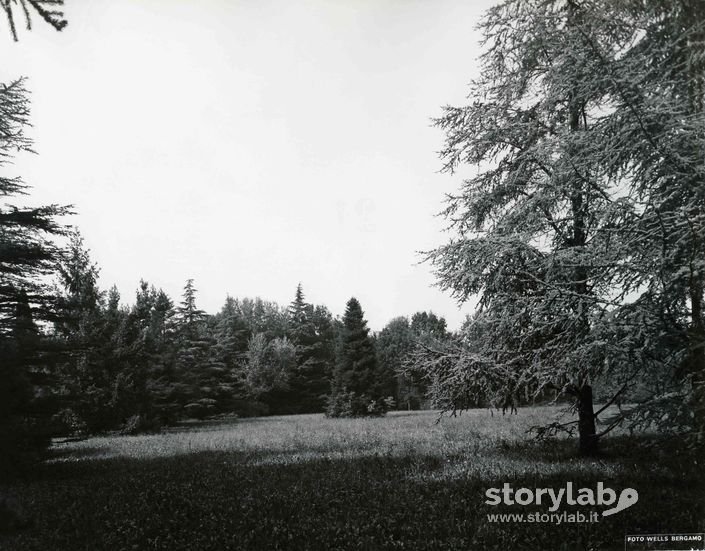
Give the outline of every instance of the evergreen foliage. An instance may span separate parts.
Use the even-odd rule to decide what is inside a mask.
[[[287,310],[289,322],[288,331],[292,342],[296,348],[296,365],[290,376],[290,411],[297,413],[307,413],[320,412],[324,410],[326,397],[330,388],[329,380],[334,350],[331,332],[331,317],[327,309],[306,303],[301,284],[298,284],[294,299]]]
[[[25,293],[33,307],[35,318],[39,320],[51,319],[53,311],[53,293],[45,282],[46,276],[53,273],[55,262],[61,251],[52,239],[65,234],[66,229],[57,221],[59,217],[70,213],[70,207],[54,205],[26,209],[13,204],[0,204],[0,334],[7,334],[13,328],[15,308],[21,293]],[[31,151],[32,142],[24,131],[29,124],[30,102],[24,79],[20,79],[0,87],[0,168],[7,166],[18,152]],[[0,196],[4,201],[27,194],[30,188],[18,177],[0,175]]]
[[[18,40],[16,17],[15,10],[20,7],[27,31],[32,29],[32,13],[35,12],[39,17],[58,31],[61,31],[68,23],[62,11],[55,9],[64,5],[64,0],[0,0],[0,7],[5,13],[7,19],[11,34],[14,40]]]
[[[482,393],[491,401],[526,388],[539,395],[551,389],[574,398],[579,420],[542,428],[541,433],[578,429],[580,452],[591,455],[598,449],[592,386],[617,383],[609,402],[626,397],[638,381],[651,381],[655,396],[627,413],[644,426],[668,419],[667,425],[702,435],[705,359],[702,315],[703,279],[703,116],[703,5],[695,0],[673,3],[656,0],[638,3],[508,0],[489,10],[481,26],[485,37],[481,77],[472,84],[469,106],[447,108],[437,123],[446,133],[446,145],[442,153],[445,169],[451,172],[464,163],[480,166],[479,174],[466,180],[458,194],[450,197],[445,213],[457,238],[428,254],[443,288],[451,290],[460,301],[479,293],[481,310],[467,339],[482,333],[482,340],[469,347],[460,342],[451,350],[431,349],[421,361],[433,366],[436,389],[462,408],[469,394]],[[621,416],[604,434],[623,420]]]
[[[103,316],[104,294],[97,286],[99,268],[90,260],[90,255],[79,232],[75,231],[72,235],[67,251],[58,267],[59,279],[56,290],[58,319],[55,324],[56,335],[60,339],[63,358],[59,361],[56,372],[60,385],[58,389],[62,405],[61,416],[81,419],[81,426],[90,431],[104,430],[114,425],[113,389],[122,366],[111,361],[111,340],[116,333],[109,331],[119,329],[105,324],[106,320]]]
[[[65,234],[65,227],[58,222],[58,217],[69,213],[69,208],[56,205],[27,208],[8,203],[11,199],[28,194],[29,187],[18,177],[0,175],[0,253],[0,473],[4,476],[32,463],[47,442],[41,433],[41,412],[44,401],[39,394],[40,386],[46,383],[44,375],[47,368],[43,340],[35,323],[53,319],[55,312],[55,297],[46,279],[52,272],[61,250],[53,240]],[[24,132],[29,123],[29,95],[23,78],[0,87],[0,168],[7,166],[18,152],[31,151],[32,142]]]
[[[333,417],[375,415],[386,412],[386,406],[380,393],[376,378],[377,366],[374,341],[370,335],[359,301],[353,297],[347,303],[341,329],[331,394],[326,414]]]

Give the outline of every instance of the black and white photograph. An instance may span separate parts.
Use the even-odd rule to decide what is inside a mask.
[[[0,486],[0,551],[705,551],[705,0],[0,0]]]

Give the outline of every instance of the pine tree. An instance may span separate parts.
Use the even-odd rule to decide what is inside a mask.
[[[337,337],[336,325],[331,313],[325,306],[317,305],[311,309],[310,319],[314,329],[315,341],[311,347],[307,361],[310,367],[307,387],[309,400],[303,411],[308,412],[321,412],[325,410],[327,396],[330,394],[332,374],[335,363],[335,345]]]
[[[360,303],[354,296],[348,301],[343,319],[343,325],[341,333],[332,389],[327,412],[331,416],[355,416],[375,414],[384,412],[384,405],[379,394],[376,378],[377,372],[376,356],[374,342],[369,332]]]
[[[104,297],[98,286],[99,268],[90,258],[90,252],[86,247],[82,236],[79,230],[73,229],[67,251],[58,267],[59,282],[57,291],[59,295],[57,302],[60,312],[56,326],[59,332],[67,335],[76,336],[86,329],[85,325],[89,323],[97,315]]]
[[[585,149],[585,135],[606,92],[587,79],[598,61],[581,36],[592,31],[594,13],[584,13],[576,3],[512,0],[490,9],[482,25],[488,50],[482,57],[483,72],[472,88],[473,103],[463,108],[447,108],[438,123],[447,133],[446,147],[442,154],[448,171],[465,162],[488,165],[475,177],[466,180],[460,194],[450,198],[446,214],[460,238],[432,252],[428,258],[435,264],[441,284],[462,300],[475,293],[481,293],[480,305],[488,328],[484,355],[492,370],[460,366],[460,370],[475,372],[484,378],[489,400],[536,378],[543,384],[560,385],[575,394],[579,413],[580,449],[583,454],[595,453],[596,443],[591,384],[599,369],[582,350],[589,334],[590,318],[596,308],[597,273],[591,267],[596,252],[589,247],[593,236],[602,230],[603,213],[610,207],[603,182],[593,179],[594,169],[580,161]]]
[[[38,453],[47,445],[47,441],[34,437],[34,428],[28,424],[27,410],[34,400],[25,398],[36,392],[28,370],[33,369],[35,375],[47,369],[45,358],[38,364],[37,338],[32,329],[34,319],[45,321],[52,319],[54,312],[54,295],[45,280],[53,272],[61,250],[51,239],[65,233],[65,229],[56,219],[70,212],[70,208],[53,205],[34,208],[22,208],[6,203],[0,205],[0,401],[3,405],[0,409],[0,478],[11,474],[17,467],[29,465],[31,455]],[[0,167],[10,164],[15,154],[21,151],[31,151],[32,142],[23,132],[29,124],[29,95],[23,78],[0,86]],[[66,24],[61,14],[43,0],[20,0],[27,28],[31,29],[30,6],[47,22],[60,31]],[[0,177],[0,197],[5,198],[27,194],[28,186],[18,177],[4,176]],[[5,0],[1,3],[13,38],[17,40],[14,11],[18,3]],[[60,4],[63,0],[48,2],[55,5]]]
[[[235,407],[233,401],[243,399],[244,391],[242,387],[242,367],[246,362],[248,343],[251,336],[251,332],[239,309],[239,304],[237,300],[228,296],[220,312],[214,316],[215,355],[223,364],[226,368],[228,373],[228,379],[231,383],[232,389],[232,401],[231,408]]]
[[[175,422],[180,413],[180,405],[175,399],[174,386],[176,382],[177,373],[175,368],[177,347],[174,317],[175,313],[173,301],[163,290],[159,289],[156,294],[150,315],[148,333],[149,338],[147,352],[150,369],[148,388],[155,415],[159,422],[169,424]]]
[[[175,375],[176,382],[173,386],[175,399],[182,407],[182,412],[191,417],[204,418],[220,412],[224,402],[231,398],[232,389],[228,380],[229,371],[224,362],[219,358],[211,320],[196,304],[196,291],[192,279],[188,279],[185,286],[181,304],[176,310],[177,322],[176,326],[177,340]]]
[[[56,288],[57,298],[57,318],[53,329],[62,342],[63,356],[57,367],[57,377],[60,384],[59,391],[64,410],[62,416],[66,418],[78,417],[80,425],[93,432],[114,428],[118,422],[113,391],[119,369],[112,360],[111,334],[107,334],[103,309],[104,305],[104,294],[98,287],[99,268],[91,259],[80,233],[76,229],[72,234],[68,249],[58,267],[59,281]]]
[[[32,397],[47,385],[46,374],[49,362],[41,350],[42,345],[34,322],[46,322],[55,319],[55,292],[46,281],[54,272],[62,251],[52,239],[66,234],[66,228],[58,222],[58,217],[70,213],[70,208],[53,205],[34,208],[25,208],[5,203],[0,206],[0,365],[0,387],[11,394],[0,399],[9,409],[3,412],[0,431],[3,449],[1,454],[9,462],[3,466],[8,472],[18,465],[14,458],[24,463],[21,447],[28,451],[38,451],[44,444],[32,436],[34,432],[31,419],[37,411],[38,400]],[[0,87],[0,168],[10,164],[15,154],[22,151],[31,151],[32,143],[24,130],[29,124],[30,102],[24,79],[20,79]],[[0,196],[6,201],[29,193],[29,187],[21,178],[2,175],[0,179]]]
[[[702,178],[702,98],[703,18],[692,16],[703,7],[690,0],[677,5],[658,1],[639,3],[509,0],[491,9],[482,24],[486,46],[481,77],[472,85],[471,105],[447,109],[437,124],[446,131],[446,146],[442,154],[448,172],[465,163],[480,165],[479,174],[465,181],[459,194],[451,197],[445,213],[458,237],[427,256],[435,265],[440,283],[462,301],[479,293],[481,310],[474,323],[481,325],[482,345],[473,351],[457,349],[433,360],[445,385],[458,387],[449,394],[462,397],[461,387],[480,389],[491,398],[523,387],[540,393],[552,387],[574,398],[579,420],[547,427],[548,432],[577,424],[580,452],[591,455],[598,448],[592,385],[620,380],[614,395],[627,392],[637,379],[653,379],[670,388],[665,373],[683,359],[685,350],[700,350],[702,317],[697,307],[702,297],[701,244],[702,228]],[[696,395],[702,368],[687,368]],[[643,411],[654,410],[653,400]]]
[[[199,324],[205,319],[205,312],[196,307],[196,298],[197,289],[194,288],[194,279],[188,279],[184,287],[183,297],[179,307],[176,310],[177,316],[181,330],[190,336],[195,335],[198,331]]]
[[[287,309],[287,313],[290,321],[294,327],[298,327],[304,325],[307,320],[307,305],[303,291],[302,285],[300,282],[297,286],[294,300],[292,302]]]
[[[240,310],[240,305],[238,300],[228,296],[220,312],[215,316],[217,325],[216,333],[219,345],[222,349],[223,359],[231,368],[235,368],[241,359],[243,359],[251,336],[251,330]]]
[[[296,348],[296,367],[291,374],[290,385],[290,395],[285,399],[289,402],[288,407],[291,413],[310,413],[323,411],[325,404],[325,396],[328,392],[328,367],[324,351],[325,345],[321,337],[317,332],[315,322],[315,310],[313,305],[306,303],[300,282],[297,287],[295,297],[287,310],[289,325],[288,333],[292,342]]]
[[[171,350],[173,343],[170,338],[173,303],[163,291],[141,279],[135,298],[135,304],[130,308],[119,308],[119,294],[115,288],[111,289],[104,317],[111,328],[108,332],[112,335],[110,350],[106,350],[106,355],[111,355],[111,363],[118,372],[113,397],[114,405],[122,422],[121,430],[126,433],[133,434],[158,430],[163,422],[171,420],[168,414],[162,415],[162,408],[168,408],[169,380],[165,373],[170,371],[172,360]]]
[[[45,283],[46,277],[54,272],[55,264],[62,250],[52,241],[53,237],[64,235],[67,230],[56,220],[61,216],[70,213],[70,208],[53,205],[35,208],[22,208],[12,204],[0,205],[0,335],[6,335],[13,329],[15,309],[21,293],[25,293],[33,307],[34,317],[38,320],[51,319],[53,314],[54,295],[50,286]],[[0,167],[10,164],[17,151],[31,151],[32,142],[23,132],[29,124],[29,95],[23,78],[6,85],[0,86]],[[29,187],[18,177],[0,176],[0,196],[6,200],[11,197],[28,194]]]

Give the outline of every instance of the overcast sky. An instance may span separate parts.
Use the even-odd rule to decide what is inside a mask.
[[[195,278],[200,307],[215,314],[227,296],[258,296],[287,305],[300,281],[309,302],[325,304],[338,316],[351,295],[359,298],[371,327],[378,331],[393,317],[428,309],[446,317],[451,328],[457,328],[471,307],[458,308],[455,301],[432,286],[435,278],[416,252],[445,242],[444,221],[433,216],[441,209],[444,194],[458,189],[460,178],[439,173],[443,134],[430,123],[444,104],[462,104],[476,70],[479,35],[474,26],[492,0],[312,0],[242,1],[228,0],[67,0],[68,27],[60,34],[39,21],[14,44],[3,27],[1,82],[27,75],[33,102],[31,134],[38,154],[20,157],[14,167],[34,188],[32,201],[74,204],[78,213],[70,222],[79,227],[101,271],[101,287],[118,286],[124,301],[131,304],[140,277],[163,288],[177,301],[186,278]]]

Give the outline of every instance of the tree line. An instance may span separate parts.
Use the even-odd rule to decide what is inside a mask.
[[[39,458],[52,436],[83,436],[112,430],[128,434],[150,431],[188,419],[201,419],[225,415],[251,416],[273,414],[322,413],[335,417],[381,415],[393,408],[415,409],[428,405],[426,379],[419,370],[410,369],[408,360],[416,341],[450,338],[444,319],[426,311],[394,319],[376,335],[368,329],[360,301],[351,297],[341,318],[334,317],[326,306],[307,303],[300,283],[288,307],[260,299],[227,297],[220,311],[210,315],[198,307],[198,293],[193,280],[187,280],[181,297],[175,299],[149,282],[140,281],[132,302],[126,304],[115,285],[106,291],[99,286],[99,272],[79,232],[64,222],[73,211],[70,205],[24,207],[14,204],[31,190],[19,177],[0,176],[0,194],[6,202],[0,209],[0,459],[5,473]],[[31,151],[32,141],[24,132],[29,124],[29,94],[23,78],[0,88],[0,165],[7,165],[18,151]]]
[[[29,452],[38,454],[52,436],[78,437],[110,431],[132,434],[157,430],[184,420],[218,417],[323,413],[333,417],[382,415],[392,408],[415,409],[428,405],[424,376],[406,367],[415,343],[431,334],[440,339],[450,338],[444,319],[426,311],[394,319],[376,335],[369,330],[359,300],[350,298],[342,318],[334,317],[326,306],[307,303],[301,283],[297,287],[288,307],[260,299],[226,297],[221,310],[211,316],[198,307],[198,292],[192,278],[186,281],[181,297],[175,301],[165,291],[141,280],[130,305],[124,303],[115,285],[106,291],[99,287],[99,271],[78,231],[58,225],[48,226],[42,224],[68,211],[68,207],[48,212],[25,211],[27,224],[18,226],[15,237],[24,236],[27,250],[46,245],[45,259],[28,261],[26,269],[19,257],[6,259],[20,279],[6,289],[1,333],[4,411],[1,440],[6,461],[27,462]],[[67,243],[63,249],[47,240],[31,241],[41,232],[66,237]],[[38,277],[28,268],[35,263],[44,276],[54,274],[53,283]],[[8,253],[13,244],[5,233],[3,252]],[[11,227],[6,216],[4,227]]]

